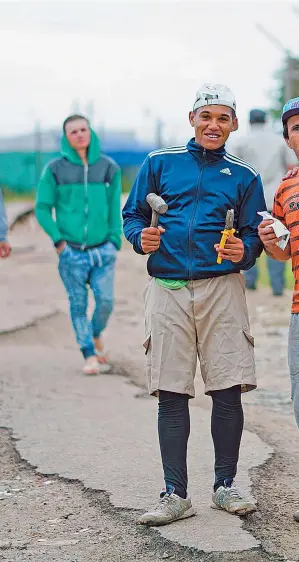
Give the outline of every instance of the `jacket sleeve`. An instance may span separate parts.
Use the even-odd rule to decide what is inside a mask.
[[[108,198],[108,203],[109,207],[108,214],[109,231],[108,232],[108,240],[113,243],[118,251],[121,248],[122,236],[121,202],[122,185],[121,180],[121,172],[119,168],[115,173],[111,183],[109,187]]]
[[[36,216],[37,220],[46,233],[50,236],[54,244],[63,239],[52,214],[56,204],[56,184],[51,170],[48,165],[43,172],[37,189],[36,212]]]
[[[240,205],[238,224],[239,235],[243,242],[244,246],[244,257],[238,264],[242,270],[247,270],[254,266],[256,260],[261,254],[263,250],[263,245],[258,234],[258,226],[262,219],[257,213],[259,211],[266,211],[266,206],[262,183],[260,175],[257,175],[251,182],[247,188]]]
[[[151,211],[150,207],[146,201],[146,196],[152,192],[156,192],[153,173],[151,167],[151,158],[148,156],[140,169],[125,206],[123,210],[124,228],[124,234],[128,241],[132,244],[135,251],[140,254],[144,254],[141,247],[141,231],[145,228],[149,227],[151,222]]]
[[[0,188],[0,242],[2,242],[6,241],[7,231],[7,220],[2,190]]]

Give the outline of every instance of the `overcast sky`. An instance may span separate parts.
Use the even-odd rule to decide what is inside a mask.
[[[90,100],[94,102],[93,123],[116,129],[136,129],[140,138],[151,135],[153,119],[158,115],[165,123],[165,133],[169,139],[180,142],[192,135],[188,125],[188,113],[200,84],[205,81],[215,81],[227,84],[235,92],[242,131],[245,127],[248,110],[254,106],[267,108],[269,101],[269,92],[274,85],[272,74],[281,64],[284,55],[255,28],[257,22],[261,23],[288,48],[299,55],[299,18],[291,8],[299,2],[264,0],[255,1],[197,0],[117,0],[76,0],[40,0],[33,2],[12,0],[0,3],[0,48],[1,136],[31,130],[35,120],[40,120],[42,128],[59,126],[64,117],[74,109],[84,112]]]

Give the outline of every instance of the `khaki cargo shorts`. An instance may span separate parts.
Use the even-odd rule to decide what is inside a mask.
[[[214,278],[191,281],[183,288],[176,290],[164,288],[157,284],[154,278],[149,281],[144,292],[145,308],[145,332],[146,372],[150,394],[156,394],[159,390],[163,390],[195,396],[194,380],[198,358],[200,363],[201,372],[205,386],[205,393],[241,385],[243,391],[253,390],[256,386],[254,359],[254,341],[250,333],[248,314],[245,293],[245,282],[242,274],[231,274]]]

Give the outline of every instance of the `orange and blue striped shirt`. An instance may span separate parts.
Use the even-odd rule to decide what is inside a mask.
[[[275,195],[272,215],[283,223],[290,232],[290,239],[292,264],[292,268],[294,276],[294,287],[292,309],[292,313],[299,314],[299,176],[283,181],[280,185]]]

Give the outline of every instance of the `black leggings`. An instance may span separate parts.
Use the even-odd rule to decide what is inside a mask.
[[[189,401],[188,395],[179,394],[166,391],[159,391],[158,427],[160,446],[166,489],[174,491],[178,495],[185,498],[187,494],[188,477],[187,472],[187,445],[190,432]],[[215,454],[215,477],[214,490],[225,484],[230,484],[236,475],[239,452],[244,420],[241,399],[241,388],[239,385],[223,390],[210,392],[213,402],[211,428]]]

